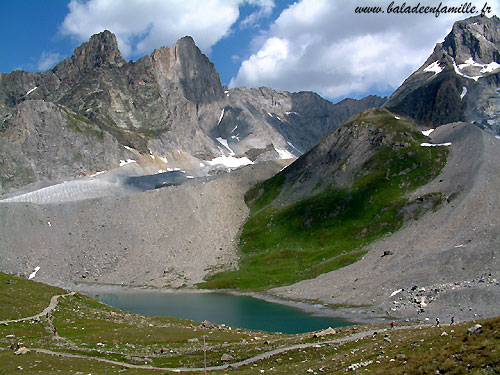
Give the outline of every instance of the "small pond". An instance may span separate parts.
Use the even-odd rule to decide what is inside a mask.
[[[308,332],[333,327],[345,326],[353,324],[342,319],[323,316],[317,316],[294,307],[266,301],[246,296],[239,296],[215,293],[189,293],[183,294],[175,293],[139,292],[135,292],[87,294],[91,297],[108,305],[127,311],[148,316],[169,316],[201,322],[207,320],[214,323],[237,327],[271,332],[298,333]]]

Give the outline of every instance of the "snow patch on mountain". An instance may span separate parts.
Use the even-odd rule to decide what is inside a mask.
[[[130,159],[126,159],[128,160],[120,160],[120,167],[127,165],[127,164],[136,163],[136,160]]]
[[[28,280],[30,280],[34,278],[39,270],[40,270],[40,266],[36,266],[38,267],[35,267],[34,271],[29,275]]]
[[[217,125],[219,125],[222,120],[222,119],[224,115],[225,109],[223,108],[221,112],[220,117],[219,117]]]
[[[497,69],[500,68],[500,64],[496,62],[492,62],[488,64],[483,64],[475,62],[473,58],[471,57],[463,63],[458,65],[458,68],[462,70],[469,67],[476,67],[481,68],[481,73],[487,73],[492,72]]]
[[[478,63],[471,57],[461,64],[457,64],[455,60],[453,61],[454,65],[454,69],[457,74],[465,78],[470,79],[476,81],[480,78],[484,77],[484,74],[490,73],[500,68],[500,64],[493,62],[485,64]],[[466,69],[472,70],[477,71],[481,73],[473,76],[463,73],[462,71]]]
[[[496,63],[497,62],[494,62],[484,65],[482,69],[481,68],[481,73],[489,73],[495,71],[495,70],[500,68],[500,64]]]
[[[288,151],[283,149],[275,148],[276,151],[279,155],[281,159],[288,159],[295,158],[295,156],[291,153]]]
[[[231,157],[235,155],[235,153],[230,147],[227,140],[223,138],[219,137],[217,137],[216,140],[220,143],[229,151]]]
[[[462,90],[461,96],[460,97],[462,101],[463,99],[467,93],[467,88],[464,86]]]
[[[425,147],[443,146],[451,146],[451,142],[447,142],[445,143],[436,144],[426,143],[421,143],[420,146]]]
[[[431,64],[424,69],[425,72],[432,72],[435,74],[441,73],[440,72],[444,69],[439,65],[439,61],[435,61],[435,62]]]
[[[455,61],[454,62],[454,69],[456,74],[468,79],[472,79],[472,80],[476,81],[481,77],[479,76],[473,77],[465,74],[460,71]]]
[[[429,130],[422,131],[422,134],[425,136],[429,136],[435,129],[427,129]]]
[[[246,157],[237,158],[232,155],[228,156],[223,155],[209,161],[207,161],[207,163],[213,166],[218,165],[222,165],[228,168],[237,168],[245,165],[254,164],[251,160]]]
[[[37,86],[33,88],[28,91],[25,95],[26,96],[27,96],[33,92],[39,87]]]
[[[402,291],[403,291],[403,289],[399,289],[394,291],[390,294],[390,297],[392,297],[398,294]]]

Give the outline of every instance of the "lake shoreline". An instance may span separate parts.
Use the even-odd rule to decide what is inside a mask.
[[[250,297],[268,302],[296,308],[310,315],[320,317],[337,318],[353,324],[375,324],[386,323],[393,318],[377,314],[372,307],[359,306],[359,307],[354,306],[333,308],[329,306],[318,303],[314,304],[309,302],[283,299],[264,292],[247,292],[229,289],[219,290],[195,289],[191,288],[173,289],[169,289],[146,286],[140,286],[109,284],[101,284],[79,283],[65,287],[68,289],[74,290],[83,294],[95,294],[114,293],[118,294],[149,293],[182,294],[206,294],[213,293],[237,296],[245,296]]]

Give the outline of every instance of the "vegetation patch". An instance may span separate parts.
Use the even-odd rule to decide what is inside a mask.
[[[96,138],[100,140],[104,140],[104,132],[97,127],[93,122],[86,118],[80,115],[75,113],[71,113],[64,109],[63,108],[66,122],[68,128],[74,131],[82,134],[88,137]]]
[[[434,209],[444,200],[438,192],[409,202],[406,195],[437,176],[445,164],[448,151],[446,147],[421,147],[420,143],[426,139],[409,121],[399,120],[383,111],[374,117],[362,117],[356,120],[358,126],[375,126],[390,142],[378,145],[376,151],[359,169],[351,188],[339,188],[333,184],[319,193],[313,191],[313,195],[284,206],[277,199],[287,187],[286,170],[251,189],[246,195],[246,201],[250,208],[250,216],[242,229],[239,243],[240,261],[238,270],[218,273],[209,277],[199,287],[208,288],[232,288],[260,290],[289,284],[346,266],[359,260],[365,253],[366,246],[383,235],[396,231],[408,220],[417,218],[429,210]]]

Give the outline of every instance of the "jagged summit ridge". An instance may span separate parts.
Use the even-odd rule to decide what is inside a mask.
[[[411,117],[422,127],[434,127],[456,121],[468,121],[494,134],[500,135],[500,95],[499,91],[500,85],[500,19],[495,16],[488,18],[479,16],[456,22],[452,30],[442,43],[438,43],[425,63],[407,79],[393,94],[384,105],[392,111]]]
[[[138,161],[148,174],[177,169],[197,168],[196,175],[250,163],[297,156],[311,147],[353,114],[372,105],[381,105],[386,99],[376,97],[360,100],[348,100],[334,104],[313,93],[297,93],[279,92],[268,88],[254,89],[237,88],[229,90],[223,86],[214,65],[189,36],[179,39],[172,47],[161,47],[138,60],[126,62],[121,55],[115,35],[108,31],[103,31],[75,49],[73,55],[43,73],[16,72],[0,75],[0,144],[10,143],[0,148],[0,157],[15,156],[18,165],[28,166],[25,175],[31,178],[18,178],[12,162],[0,169],[0,185],[9,190],[53,176],[63,179],[79,177],[119,167],[121,159]],[[43,117],[43,111],[54,112],[49,117],[62,119],[52,126],[62,130],[68,126],[82,138],[97,129],[103,137],[92,138],[91,142],[100,142],[109,136],[116,141],[109,144],[114,148],[109,154],[121,157],[103,159],[101,163],[90,165],[83,157],[80,162],[70,163],[78,169],[60,168],[65,159],[79,159],[89,148],[76,149],[62,139],[53,140],[61,161],[40,171],[38,166],[45,165],[35,153],[27,153],[19,142],[11,142],[6,134],[15,133],[18,128],[30,128],[19,122],[20,118],[27,117],[36,124],[36,117]],[[43,101],[55,104],[46,108],[19,105],[27,101]],[[27,137],[33,143],[45,134],[29,133]],[[68,113],[61,118],[56,112]]]

